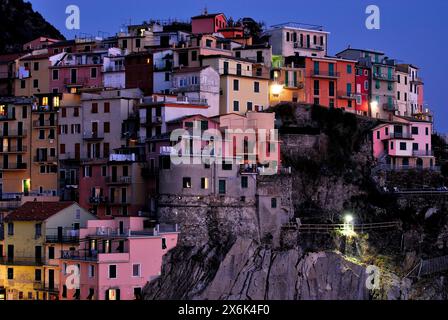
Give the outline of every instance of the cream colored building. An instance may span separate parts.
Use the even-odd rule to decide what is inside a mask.
[[[234,113],[243,114],[249,111],[260,111],[269,107],[269,77],[263,72],[257,74],[257,71],[254,71],[254,64],[251,60],[220,56],[211,56],[203,58],[203,66],[210,66],[219,72],[220,76],[220,85],[221,89],[220,96],[220,114]]]
[[[16,77],[14,86],[15,90],[15,97],[30,97],[38,93],[46,93],[50,92],[49,85],[49,69],[50,63],[48,49],[35,51],[28,55],[22,57],[16,60]]]

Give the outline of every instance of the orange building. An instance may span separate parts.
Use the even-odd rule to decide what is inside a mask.
[[[322,58],[314,57],[306,57],[305,62],[305,73],[306,103],[315,104],[325,106],[332,108],[340,108],[348,111],[355,112],[356,108],[356,93],[355,70],[356,62],[354,61],[329,57]]]

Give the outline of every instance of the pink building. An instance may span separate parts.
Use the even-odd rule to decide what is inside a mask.
[[[102,74],[103,58],[107,55],[107,51],[101,52],[66,53],[64,53],[61,59],[58,54],[56,59],[50,58],[51,64],[49,69],[50,75],[50,91],[54,93],[77,93],[80,88],[99,88],[103,87],[103,72]]]
[[[399,116],[393,116],[393,119],[378,126],[373,131],[373,150],[374,156],[380,163],[390,169],[424,169],[434,168],[435,163],[435,159],[433,154],[431,142],[432,128],[433,124],[429,121],[420,120]]]
[[[110,220],[89,220],[86,228],[80,230],[80,250],[63,251],[60,261],[60,300],[130,300],[141,299],[142,289],[148,282],[158,277],[161,272],[162,258],[166,253],[177,245],[178,235],[177,226],[157,226],[151,229],[146,227],[147,222],[145,218],[129,217]],[[80,275],[79,289],[71,289],[70,280],[73,273],[72,269],[77,267]]]

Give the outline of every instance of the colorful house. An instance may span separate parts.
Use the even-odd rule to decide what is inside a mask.
[[[356,112],[356,103],[355,69],[356,61],[329,57],[321,58],[307,57],[305,60],[305,70],[306,74],[305,78],[306,98],[307,103],[325,106],[332,108],[339,108],[349,112]]]
[[[218,32],[218,30],[227,28],[227,21],[226,16],[222,13],[209,14],[206,9],[203,14],[196,16],[191,18],[192,26],[192,34],[209,34]]]
[[[91,220],[80,231],[81,246],[79,250],[71,250],[63,251],[59,264],[61,281],[59,287],[60,299],[67,300],[133,300],[142,298],[142,289],[148,282],[160,276],[163,256],[177,245],[178,233],[177,226],[157,226],[153,228],[148,228],[146,218],[129,217],[110,220]],[[79,287],[70,285],[74,266],[79,272]]]
[[[26,203],[6,216],[4,220],[5,227],[3,247],[1,251],[0,268],[0,287],[5,293],[6,300],[52,300],[58,298],[59,282],[59,267],[58,260],[62,251],[77,247],[79,240],[79,229],[86,226],[87,220],[96,218],[73,202],[35,202]]]
[[[432,148],[431,139],[433,127],[432,123],[429,121],[418,120],[410,117],[397,116],[393,116],[392,121],[387,121],[373,129],[373,155],[384,168],[396,170],[405,169],[432,169],[435,165],[435,160]]]

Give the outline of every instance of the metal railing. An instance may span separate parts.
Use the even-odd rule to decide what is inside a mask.
[[[412,137],[412,135],[410,133],[406,132],[402,133],[392,132],[390,134],[390,139],[411,139]]]
[[[45,127],[56,127],[57,125],[55,120],[37,120],[33,121],[33,126],[34,128]]]
[[[397,81],[397,79],[395,75],[390,75],[379,73],[373,73],[373,77],[374,79],[390,81]]]
[[[24,153],[28,151],[28,147],[26,146],[20,146],[22,147],[14,146],[8,146],[10,147],[5,147],[2,149],[0,149],[0,153]]]
[[[131,184],[132,182],[132,177],[126,176],[128,177],[123,176],[117,177],[113,177],[110,176],[106,177],[106,183],[109,184]]]
[[[83,135],[83,139],[87,140],[104,139],[104,134],[97,132],[84,132]]]
[[[311,76],[327,77],[336,78],[340,77],[340,73],[339,72],[329,71],[318,70],[315,70],[311,71]]]
[[[416,156],[434,156],[434,152],[431,150],[413,150],[413,155]]]
[[[36,156],[33,158],[34,162],[39,163],[56,163],[58,162],[58,158],[55,156]]]

